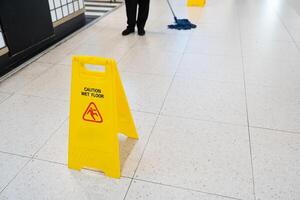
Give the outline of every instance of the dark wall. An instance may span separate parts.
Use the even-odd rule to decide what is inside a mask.
[[[5,35],[6,43],[10,50],[10,54],[13,55],[17,54],[33,46],[50,37],[54,34],[54,31],[50,14],[49,9],[48,0],[32,0],[28,1],[12,0],[0,0],[0,15],[2,28]]]
[[[73,32],[81,27],[85,25],[85,16],[82,14],[54,28],[53,27],[49,9],[48,0],[32,0],[28,1],[12,0],[0,0],[0,21],[5,40],[10,52],[0,57],[0,77],[27,60]]]

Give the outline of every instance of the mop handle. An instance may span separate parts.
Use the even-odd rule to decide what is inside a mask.
[[[172,13],[174,17],[175,21],[177,21],[177,16],[176,18],[175,13],[169,1],[170,0],[167,0],[167,2]]]

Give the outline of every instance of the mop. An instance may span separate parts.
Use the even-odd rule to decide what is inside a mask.
[[[173,9],[169,1],[170,0],[167,0],[169,7],[173,15],[175,22],[175,24],[168,25],[168,28],[171,29],[183,30],[187,30],[198,27],[196,25],[191,23],[188,19],[177,19],[177,18]]]

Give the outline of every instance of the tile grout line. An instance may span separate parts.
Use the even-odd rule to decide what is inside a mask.
[[[139,39],[138,37],[129,48],[120,58],[116,60],[118,66],[120,62],[121,64],[121,60],[125,58],[130,52],[132,50],[133,50]],[[119,70],[119,74],[121,71],[122,70]],[[134,37],[136,37],[135,35]]]
[[[63,125],[68,119],[68,116],[59,127],[53,131],[53,132],[41,147],[34,153],[33,154],[32,156],[27,156],[15,154],[14,153],[4,152],[0,151],[1,153],[17,156],[27,158],[29,159],[24,165],[16,174],[7,184],[0,192],[0,194],[6,189],[21,172],[28,164],[30,162],[34,160],[36,160],[35,157],[38,152],[43,148],[52,137]],[[53,161],[52,163],[54,163]],[[56,164],[58,164],[57,162]]]
[[[55,64],[47,63],[42,63],[35,61],[29,64],[39,63],[42,64],[50,65],[52,66],[48,68],[34,78],[31,79],[28,83],[24,84],[20,90],[18,91],[13,91],[15,92],[11,93],[11,96],[16,95],[24,96],[29,97],[43,98],[46,99],[54,101],[64,102],[68,102],[68,100],[64,100],[56,98],[52,98],[46,97],[35,95],[31,95],[22,93],[22,90],[28,86],[39,78],[44,75],[49,71],[56,67],[60,63]],[[25,69],[28,65],[19,70],[14,74],[12,76],[20,72]],[[10,78],[9,76],[8,80]],[[4,82],[6,80],[5,78]],[[1,101],[0,103],[1,105]]]
[[[48,50],[47,48],[44,53],[44,51],[37,55],[31,58],[27,61],[26,61],[22,64],[17,67],[10,72],[0,77],[0,83],[4,82],[6,80],[21,70],[25,68],[31,64],[33,64],[35,62],[41,57],[47,53],[46,50]]]
[[[69,114],[64,121],[63,119],[63,122],[58,126],[59,127],[55,129],[45,141],[35,153],[33,153],[32,158],[33,160],[44,146],[45,148],[45,146],[51,139],[55,134],[56,133],[57,133],[59,129],[63,127],[64,123],[66,123],[68,121],[69,117]]]
[[[49,67],[49,68],[45,70],[34,78],[32,78],[29,82],[24,84],[20,90],[22,91],[22,89],[23,89],[31,83],[36,80],[41,76],[45,74],[55,66],[55,64],[46,63],[42,63],[42,64],[51,65],[51,67]],[[32,64],[37,63],[36,60],[33,60],[33,61],[29,63],[25,66],[14,73],[9,77],[4,79],[2,82],[5,82],[3,81],[7,80],[18,73],[23,72],[21,71],[26,69],[25,68]],[[3,102],[0,102],[0,104],[4,102],[7,99],[11,97],[16,94],[19,95],[26,96],[30,97],[30,95],[26,95],[21,93],[18,92],[20,91],[15,91],[11,93],[7,93],[11,95],[10,96],[6,98]],[[44,55],[43,53],[42,57]],[[35,96],[38,97],[40,96]],[[1,80],[0,82],[1,84]],[[33,97],[35,97],[34,95]]]
[[[165,114],[160,114],[160,116],[170,117],[182,119],[198,121],[212,123],[223,125],[235,126],[240,127],[248,127],[248,125],[244,124],[238,124],[226,122],[221,121],[209,120],[202,119],[198,118],[188,117],[175,115]],[[260,129],[269,130],[286,133],[287,134],[291,134],[300,135],[300,132],[294,131],[285,130],[269,128],[266,127],[254,126],[249,125],[250,128],[255,128]],[[140,111],[136,111],[134,112],[139,112],[151,114],[155,114],[156,113],[151,113]]]
[[[0,101],[0,105],[6,101],[7,100],[11,98],[14,94],[15,93],[4,93],[2,94],[7,94],[8,96],[4,98],[4,99]]]
[[[228,125],[242,127],[247,127],[247,124],[243,124],[233,123],[220,121],[212,120],[202,119],[195,117],[189,117],[176,115],[170,114],[160,114],[160,116],[171,117],[175,118],[184,119],[198,121],[212,123],[226,125]]]
[[[135,178],[128,176],[121,176],[121,178],[140,181],[150,183],[152,184],[165,186],[178,189],[200,193],[206,194],[214,196],[222,197],[230,199],[238,200],[242,200],[241,199],[233,197],[221,195],[219,194],[206,192],[189,188],[177,186],[161,183],[153,181],[151,181],[143,179]],[[45,162],[53,164],[67,167],[67,164],[59,162],[52,161],[39,158],[34,158],[26,156],[23,156],[19,155],[0,151],[0,153],[12,155],[20,157],[24,157],[29,159],[29,161],[33,161],[35,160],[43,162]],[[105,175],[101,173],[100,176],[106,177]]]
[[[164,114],[160,113],[159,115],[161,116],[177,118],[191,120],[206,122],[219,124],[226,125],[236,126],[243,127],[247,127],[248,125],[244,124],[231,123],[227,122],[211,120],[202,119],[198,118],[191,117],[187,117],[175,115]],[[52,101],[54,101],[67,103],[70,101],[66,100],[59,99],[44,97],[42,96],[28,95],[16,93],[12,93],[0,103],[0,104],[5,102],[8,99],[14,95],[17,95],[27,97],[31,97],[45,99]],[[249,125],[250,129],[251,128],[263,129],[268,130],[276,131],[290,134],[294,134],[299,135],[300,133],[300,132],[287,130],[277,129],[270,128],[266,127],[254,126]],[[154,112],[145,111],[137,109],[131,109],[132,112],[142,113],[154,115],[158,115],[158,113]]]
[[[12,93],[0,90],[0,94],[8,95],[12,94]],[[1,87],[1,82],[0,85]]]
[[[288,28],[284,22],[281,17],[278,13],[276,9],[273,9],[281,23],[284,27],[288,33],[297,49],[298,49],[298,52],[300,52],[300,47],[296,41],[295,39],[290,32]]]
[[[42,99],[52,101],[63,103],[64,101],[64,103],[68,103],[70,102],[69,100],[65,100],[56,98],[52,98],[48,97],[35,95],[31,95],[20,93],[15,93],[12,95],[16,95],[26,97],[30,97]]]
[[[28,160],[16,174],[6,185],[0,192],[0,197],[1,195],[4,191],[16,178],[23,170],[23,169],[34,159],[30,158]]]
[[[142,159],[144,154],[146,150],[146,148],[150,140],[151,135],[153,134],[154,130],[159,118],[159,114],[158,116],[157,114],[155,122],[152,128],[149,136],[146,143],[144,148],[142,152],[142,154],[139,160],[136,168],[135,169],[133,174],[131,178],[130,178],[131,180],[129,184],[125,194],[123,200],[126,200],[128,193],[131,187],[133,181],[136,174],[136,172]]]
[[[160,110],[158,114],[156,114],[156,118],[153,126],[150,132],[150,134],[148,138],[146,143],[139,160],[137,165],[135,169],[129,185],[125,194],[123,200],[126,200],[127,196],[129,192],[133,181],[137,171],[142,159],[147,147],[151,137],[158,122],[159,118],[160,115],[159,115],[164,104],[164,100],[165,101],[168,94],[169,89],[170,89],[175,76],[175,73],[172,79],[168,89],[166,93],[162,104]]]
[[[249,126],[252,128],[260,129],[273,131],[276,132],[282,132],[284,134],[288,134],[299,135],[300,137],[300,132],[291,131],[276,129],[268,128],[264,127],[254,126]]]
[[[63,166],[68,167],[68,164],[63,163],[55,161],[48,160],[36,157],[34,158],[33,159],[33,160],[42,161],[40,162],[45,162],[49,163]]]
[[[141,110],[137,109],[130,109],[131,112],[135,112],[148,114],[157,115],[158,113],[146,111]]]
[[[248,125],[244,124],[238,124],[226,122],[221,121],[209,120],[202,119],[198,118],[188,117],[176,115],[162,114],[158,114],[161,116],[176,118],[181,119],[191,120],[205,122],[217,124],[232,126],[241,127],[248,127]],[[287,134],[291,134],[300,135],[300,132],[285,130],[278,129],[266,128],[268,127],[253,126],[249,125],[250,128],[254,128],[268,130],[280,132],[282,132]],[[132,112],[145,113],[145,114],[158,115],[157,113],[144,111],[140,110],[131,110]]]
[[[241,27],[241,22],[240,18],[239,7],[237,6],[236,8],[238,19],[239,38],[240,42],[240,46],[242,62],[243,73],[244,85],[245,104],[246,108],[247,124],[248,134],[248,138],[250,158],[251,167],[252,177],[252,183],[254,200],[256,200],[256,193],[255,180],[254,171],[253,158],[253,154],[251,138],[250,125],[249,117],[249,113],[247,97],[247,90],[246,81],[245,62],[243,48],[242,38]]]
[[[177,186],[161,183],[153,181],[145,180],[146,179],[132,178],[135,180],[144,182],[153,184],[158,185],[174,188],[183,190],[188,191],[189,191],[205,194],[215,196],[222,197],[230,199],[239,200],[243,200],[238,198],[227,196],[221,195],[219,194],[206,192],[199,190],[197,190],[189,188]]]
[[[129,192],[133,181],[135,176],[144,154],[149,143],[150,139],[154,132],[155,127],[157,126],[160,115],[166,100],[169,92],[173,83],[174,82],[177,70],[181,63],[182,59],[184,55],[184,52],[189,41],[190,37],[189,35],[189,38],[185,46],[185,47],[181,53],[181,55],[180,62],[177,63],[177,67],[175,73],[174,73],[171,81],[169,86],[162,103],[160,109],[159,113],[157,114],[155,122],[152,128],[149,136],[146,143],[140,158],[138,162],[137,166],[134,171],[134,173],[131,180],[127,190],[124,196],[123,200],[127,200],[126,199]]]
[[[14,156],[25,158],[32,159],[32,156],[29,156],[15,153],[8,152],[0,150],[0,153],[9,155]]]

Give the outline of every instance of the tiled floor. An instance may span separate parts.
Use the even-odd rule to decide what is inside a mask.
[[[0,84],[0,200],[64,199],[115,200],[224,200],[228,199],[251,200],[300,200],[300,194],[300,8],[291,6],[298,0],[208,0],[205,8],[186,8],[184,0],[171,1],[179,17],[187,17],[199,26],[196,30],[188,31],[167,30],[166,25],[173,21],[165,0],[152,0],[146,36],[142,38],[134,34],[123,38],[120,33],[126,24],[125,8],[122,7],[64,43],[55,48],[7,80]],[[75,54],[84,54],[111,57],[117,60],[121,75],[140,137],[139,141],[131,140],[123,136],[119,136],[121,157],[122,178],[118,180],[105,177],[103,174],[84,170],[80,172],[67,169],[67,160],[71,58]]]

